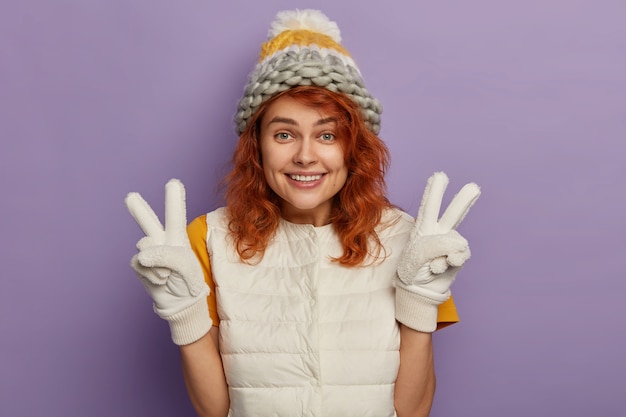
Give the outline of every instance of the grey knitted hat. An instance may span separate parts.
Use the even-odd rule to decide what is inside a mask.
[[[320,86],[332,91],[346,94],[360,106],[363,119],[368,128],[375,134],[379,133],[382,107],[378,100],[372,97],[365,87],[359,70],[347,51],[340,44],[341,38],[338,26],[318,10],[292,10],[279,12],[270,28],[267,42],[263,43],[259,61],[251,75],[235,116],[236,129],[239,136],[246,129],[249,119],[257,110],[261,104],[275,95],[292,87],[306,85]]]

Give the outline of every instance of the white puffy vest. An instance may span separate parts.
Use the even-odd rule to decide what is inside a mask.
[[[372,266],[351,268],[343,267],[329,260],[342,254],[342,248],[331,225],[316,227],[282,221],[273,240],[260,263],[250,265],[241,263],[229,238],[224,208],[207,214],[208,233],[207,242],[216,289],[220,326],[220,349],[230,394],[231,417],[263,416],[290,417],[298,416],[375,417],[394,416],[393,393],[399,365],[399,328],[395,318],[395,300],[393,280],[399,256],[408,239],[413,220],[409,215],[395,210],[386,212],[385,220],[392,225],[380,229],[378,234],[386,250],[386,259]]]

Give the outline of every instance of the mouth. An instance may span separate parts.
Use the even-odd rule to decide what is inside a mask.
[[[324,174],[306,175],[292,174],[288,174],[289,177],[293,180],[299,182],[310,182],[320,180]]]

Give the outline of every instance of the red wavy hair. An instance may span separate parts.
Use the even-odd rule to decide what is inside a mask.
[[[330,220],[338,235],[343,248],[343,255],[333,260],[345,266],[356,266],[365,264],[369,254],[376,260],[381,254],[382,246],[374,228],[381,222],[383,210],[392,206],[385,195],[386,187],[384,177],[389,165],[389,152],[382,140],[368,130],[361,117],[359,106],[346,95],[333,92],[321,87],[299,86],[280,93],[261,105],[257,112],[251,118],[246,129],[241,135],[233,157],[233,168],[225,179],[226,189],[225,196],[229,219],[229,230],[234,240],[235,247],[242,261],[249,261],[257,255],[262,256],[269,242],[274,235],[281,219],[280,199],[268,186],[263,172],[259,142],[260,123],[268,106],[279,97],[287,96],[338,120],[338,140],[342,147],[348,172],[348,178],[342,189],[335,195]]]

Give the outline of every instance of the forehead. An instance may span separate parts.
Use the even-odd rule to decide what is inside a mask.
[[[265,127],[276,119],[288,119],[294,122],[298,125],[317,124],[321,121],[328,123],[335,122],[335,119],[330,120],[330,115],[320,108],[313,105],[307,104],[288,96],[284,96],[278,98],[268,105],[261,120],[262,127]]]

